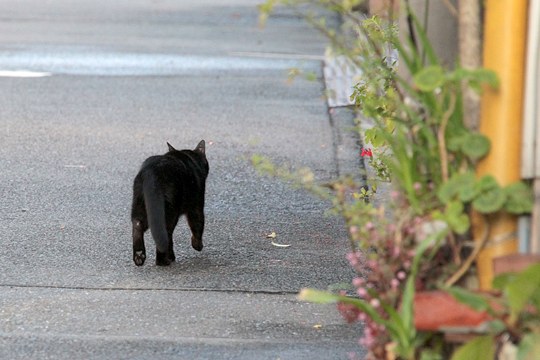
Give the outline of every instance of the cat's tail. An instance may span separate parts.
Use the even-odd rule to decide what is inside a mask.
[[[143,178],[143,191],[148,223],[151,233],[156,245],[158,252],[163,253],[167,253],[168,249],[168,235],[166,227],[165,208],[165,198],[162,192],[157,185],[155,178],[152,174],[146,174]]]

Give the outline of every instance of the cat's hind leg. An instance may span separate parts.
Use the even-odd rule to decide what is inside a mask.
[[[133,246],[133,259],[134,263],[138,266],[142,266],[144,264],[146,257],[146,253],[144,241],[144,232],[148,229],[148,225],[142,220],[137,219],[133,219],[132,222]]]
[[[192,233],[191,242],[192,240],[192,246],[195,250],[200,251],[203,249],[203,243],[202,238],[204,227],[204,223],[205,219],[204,216],[204,212],[202,208],[198,208],[188,212],[186,215],[188,222],[190,228]]]
[[[180,214],[176,214],[174,215],[168,215],[167,218],[167,222],[168,244],[168,257],[171,262],[174,262],[176,258],[174,253],[173,234],[175,228],[178,222]]]

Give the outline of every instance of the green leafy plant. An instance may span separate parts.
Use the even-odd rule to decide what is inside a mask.
[[[464,360],[480,358],[488,358],[493,359],[496,352],[505,342],[517,347],[518,359],[534,359],[540,352],[540,302],[540,264],[535,264],[518,273],[511,273],[500,275],[493,280],[493,288],[499,291],[494,294],[485,294],[472,292],[462,288],[454,287],[446,290],[459,301],[479,311],[487,311],[492,318],[488,334],[474,338],[457,350],[451,360]],[[484,357],[489,353],[491,357]]]
[[[406,260],[411,262],[407,269],[396,272],[394,279],[395,283],[391,285],[391,289],[383,289],[375,287],[373,282],[357,280],[357,290],[362,298],[357,299],[346,296],[310,289],[303,289],[299,295],[299,299],[319,303],[341,303],[342,311],[352,313],[354,321],[359,317],[368,320],[366,333],[362,341],[366,346],[370,347],[374,345],[385,346],[390,343],[392,347],[392,352],[404,359],[416,359],[417,346],[425,342],[425,338],[415,330],[413,320],[413,302],[415,291],[415,285],[420,267],[420,259],[426,255],[430,257],[436,253],[440,246],[440,240],[444,236],[445,230],[430,235],[419,244],[412,259]],[[372,267],[372,271],[377,273],[384,272],[376,262]],[[358,254],[354,254],[349,257],[353,264],[357,265],[353,259]],[[379,349],[380,352],[384,352],[388,349]],[[382,344],[375,344],[382,340]],[[410,272],[407,276],[405,271]]]
[[[476,164],[490,151],[490,142],[486,137],[465,127],[463,123],[462,94],[464,85],[480,92],[483,86],[498,87],[497,75],[486,69],[445,68],[438,59],[421,24],[405,2],[404,7],[416,37],[400,37],[395,24],[375,17],[367,18],[353,10],[360,0],[270,0],[261,6],[261,19],[266,20],[274,7],[280,4],[288,6],[328,37],[334,54],[346,57],[349,64],[361,70],[362,77],[352,90],[351,99],[363,115],[374,122],[374,126],[364,131],[359,124],[356,129],[366,145],[373,147],[374,156],[369,162],[375,168],[376,178],[368,179],[369,185],[390,180],[395,190],[391,193],[390,212],[382,206],[376,207],[369,201],[377,196],[374,187],[368,190],[348,177],[323,184],[317,184],[312,173],[304,169],[295,172],[272,164],[270,160],[257,156],[252,158],[253,163],[261,172],[283,178],[331,201],[333,212],[344,218],[349,232],[351,251],[346,257],[359,276],[352,281],[357,295],[305,289],[300,293],[300,299],[322,303],[334,302],[348,321],[364,321],[366,326],[361,341],[371,357],[383,359],[394,356],[400,359],[443,359],[451,354],[440,334],[417,331],[413,323],[413,299],[415,292],[454,285],[470,270],[476,256],[489,237],[490,214],[501,211],[517,214],[531,212],[532,196],[530,186],[520,182],[503,187],[490,174],[477,179],[474,171]],[[496,338],[495,334],[488,334],[459,349],[455,356],[477,353],[490,354],[487,349]],[[472,211],[479,213],[482,220],[487,224],[485,234],[472,250],[468,248]],[[325,17],[329,10],[345,19],[343,32],[328,27]],[[460,295],[476,306],[491,310],[489,302],[463,291]],[[398,51],[400,66],[410,75],[404,77],[399,72],[389,50]],[[523,345],[534,346],[534,331],[522,333]],[[459,287],[454,287],[453,294],[459,294]],[[512,329],[506,322],[501,328]]]
[[[486,175],[477,180],[472,172],[466,172],[464,173],[456,173],[446,182],[441,185],[437,194],[441,202],[445,204],[449,204],[453,201],[458,201],[464,204],[471,204],[474,209],[483,214],[487,214],[499,211],[503,209],[509,213],[518,214],[530,212],[533,198],[532,191],[528,186],[521,182],[514,183],[504,188],[500,187],[495,179],[491,175]]]

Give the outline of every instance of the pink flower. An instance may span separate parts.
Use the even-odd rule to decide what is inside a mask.
[[[354,267],[358,265],[359,261],[358,254],[355,252],[351,252],[346,255],[347,260],[349,261],[350,265]]]
[[[359,341],[360,345],[361,345],[368,348],[374,345],[375,343],[375,339],[374,335],[369,327],[366,327],[364,330],[364,334],[362,338],[361,337]]]
[[[356,321],[358,319],[358,315],[360,312],[358,308],[352,304],[338,303],[337,308],[340,313],[348,323],[352,323]]]
[[[396,289],[398,288],[400,283],[398,279],[394,278],[391,281],[391,285],[392,289]]]
[[[399,271],[396,276],[398,276],[396,277],[400,280],[404,280],[406,277],[406,273],[403,271]]]
[[[366,297],[368,294],[367,289],[363,287],[359,287],[357,290],[357,294],[362,298]]]
[[[358,231],[358,227],[353,225],[354,226],[350,226],[349,231],[351,235],[353,235],[357,233]]]
[[[353,285],[358,288],[362,286],[365,282],[365,280],[361,278],[354,278],[352,282]]]
[[[372,306],[375,308],[378,308],[380,305],[380,300],[379,300],[375,298],[373,299],[371,299],[370,304]]]
[[[370,221],[366,223],[365,226],[366,230],[371,231],[369,230],[373,230],[375,226],[374,225],[371,221]]]
[[[370,269],[374,271],[378,268],[378,264],[376,260],[370,259],[372,260],[368,260],[367,264]]]
[[[422,187],[421,183],[417,182],[416,181],[413,185],[414,190],[416,191],[420,191],[422,188]]]

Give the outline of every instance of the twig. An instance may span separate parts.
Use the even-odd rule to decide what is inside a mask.
[[[446,128],[448,124],[450,118],[455,109],[456,98],[453,92],[450,97],[450,102],[449,106],[447,110],[443,115],[440,126],[437,133],[437,137],[439,142],[439,150],[441,162],[441,172],[443,182],[447,182],[449,177],[448,170],[448,154],[446,148],[445,140],[445,136]]]
[[[461,259],[459,247],[457,246],[454,234],[453,232],[450,232],[448,236],[449,243],[452,249],[454,261],[455,264],[459,266],[460,264],[461,266]]]
[[[368,46],[369,46],[378,58],[383,58],[384,54],[381,52],[380,45],[377,44],[369,34],[365,28],[363,23],[364,19],[359,18],[349,11],[343,8],[343,7],[339,2],[334,0],[330,0],[329,3],[335,6],[340,9],[340,13],[344,16],[350,19],[356,25],[366,41]],[[392,85],[400,99],[401,102],[403,102],[405,97],[395,78],[393,76],[391,79]],[[364,67],[361,65],[357,65],[357,59],[351,59],[359,68]],[[328,32],[323,30],[323,34]]]
[[[410,8],[409,0],[405,0],[405,4],[406,18],[409,35],[409,37],[414,48],[417,54],[419,50],[418,45],[415,34],[414,29],[411,13],[412,10]]]
[[[445,281],[445,286],[449,287],[456,283],[469,269],[476,258],[487,242],[489,238],[490,232],[490,224],[486,219],[484,215],[480,215],[484,223],[484,233],[481,239],[475,242],[475,246],[472,252],[462,265],[450,278]]]

